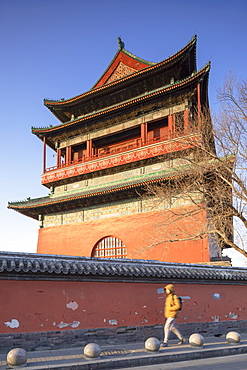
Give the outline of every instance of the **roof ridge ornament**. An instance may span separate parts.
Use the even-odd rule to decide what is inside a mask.
[[[118,50],[120,50],[124,49],[125,45],[123,41],[122,41],[120,37],[118,37]]]

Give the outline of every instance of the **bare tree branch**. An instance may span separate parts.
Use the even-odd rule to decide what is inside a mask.
[[[174,166],[169,178],[157,184],[147,185],[145,197],[153,201],[154,207],[160,204],[164,204],[164,221],[158,224],[159,238],[152,246],[167,242],[174,242],[204,238],[208,236],[213,238],[216,246],[221,250],[227,247],[231,247],[247,258],[247,242],[238,228],[235,232],[238,238],[233,237],[233,220],[238,220],[241,224],[245,231],[247,231],[247,120],[247,80],[237,81],[235,75],[231,74],[225,79],[224,86],[217,91],[220,108],[218,114],[213,117],[214,129],[212,125],[212,119],[208,110],[202,108],[201,119],[201,131],[195,130],[196,139],[192,140],[187,138],[191,148],[181,160],[174,159]],[[172,223],[183,224],[182,228],[176,232],[168,233],[169,227]],[[207,222],[200,225],[198,218],[202,211],[207,214]],[[187,227],[189,223],[195,227]],[[183,144],[185,139],[183,135]]]

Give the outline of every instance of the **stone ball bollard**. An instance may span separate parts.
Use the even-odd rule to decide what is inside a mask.
[[[146,350],[156,352],[154,351],[159,351],[160,347],[160,343],[158,339],[155,337],[152,337],[148,338],[145,342],[145,348]]]
[[[86,357],[94,358],[99,357],[101,350],[98,344],[94,343],[91,343],[87,344],[84,348],[84,355],[88,356]]]
[[[239,333],[238,332],[230,331],[232,332],[228,332],[226,336],[226,339],[228,343],[233,344],[240,343],[241,339],[241,337]]]
[[[8,352],[7,357],[7,362],[10,367],[25,366],[27,361],[27,354],[25,350],[21,348],[15,348]]]
[[[204,342],[204,340],[203,336],[197,333],[192,334],[189,338],[189,342],[192,347],[199,347],[203,346]]]

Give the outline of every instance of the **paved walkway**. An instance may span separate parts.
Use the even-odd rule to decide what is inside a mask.
[[[131,368],[149,365],[176,362],[231,355],[247,353],[247,334],[243,334],[240,344],[235,345],[226,343],[225,337],[208,337],[204,338],[204,346],[199,348],[194,348],[189,345],[188,341],[182,346],[176,345],[177,341],[169,341],[169,347],[162,348],[157,352],[146,351],[143,342],[124,344],[123,345],[101,346],[101,352],[100,357],[93,359],[87,358],[83,353],[84,347],[77,348],[53,350],[28,352],[27,369],[32,370],[44,369],[77,370],[85,369],[89,370],[102,369],[117,369],[131,367]],[[6,369],[6,355],[0,355],[0,370]]]

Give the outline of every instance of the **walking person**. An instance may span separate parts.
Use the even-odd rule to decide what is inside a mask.
[[[173,332],[179,339],[180,340],[178,344],[181,345],[185,342],[185,339],[180,332],[176,326],[175,323],[178,312],[181,308],[181,304],[179,298],[175,293],[174,285],[170,284],[165,287],[165,291],[167,295],[167,297],[165,303],[164,311],[164,315],[166,318],[166,322],[164,328],[164,341],[162,345],[162,347],[164,347],[168,346],[168,341],[170,333]]]

